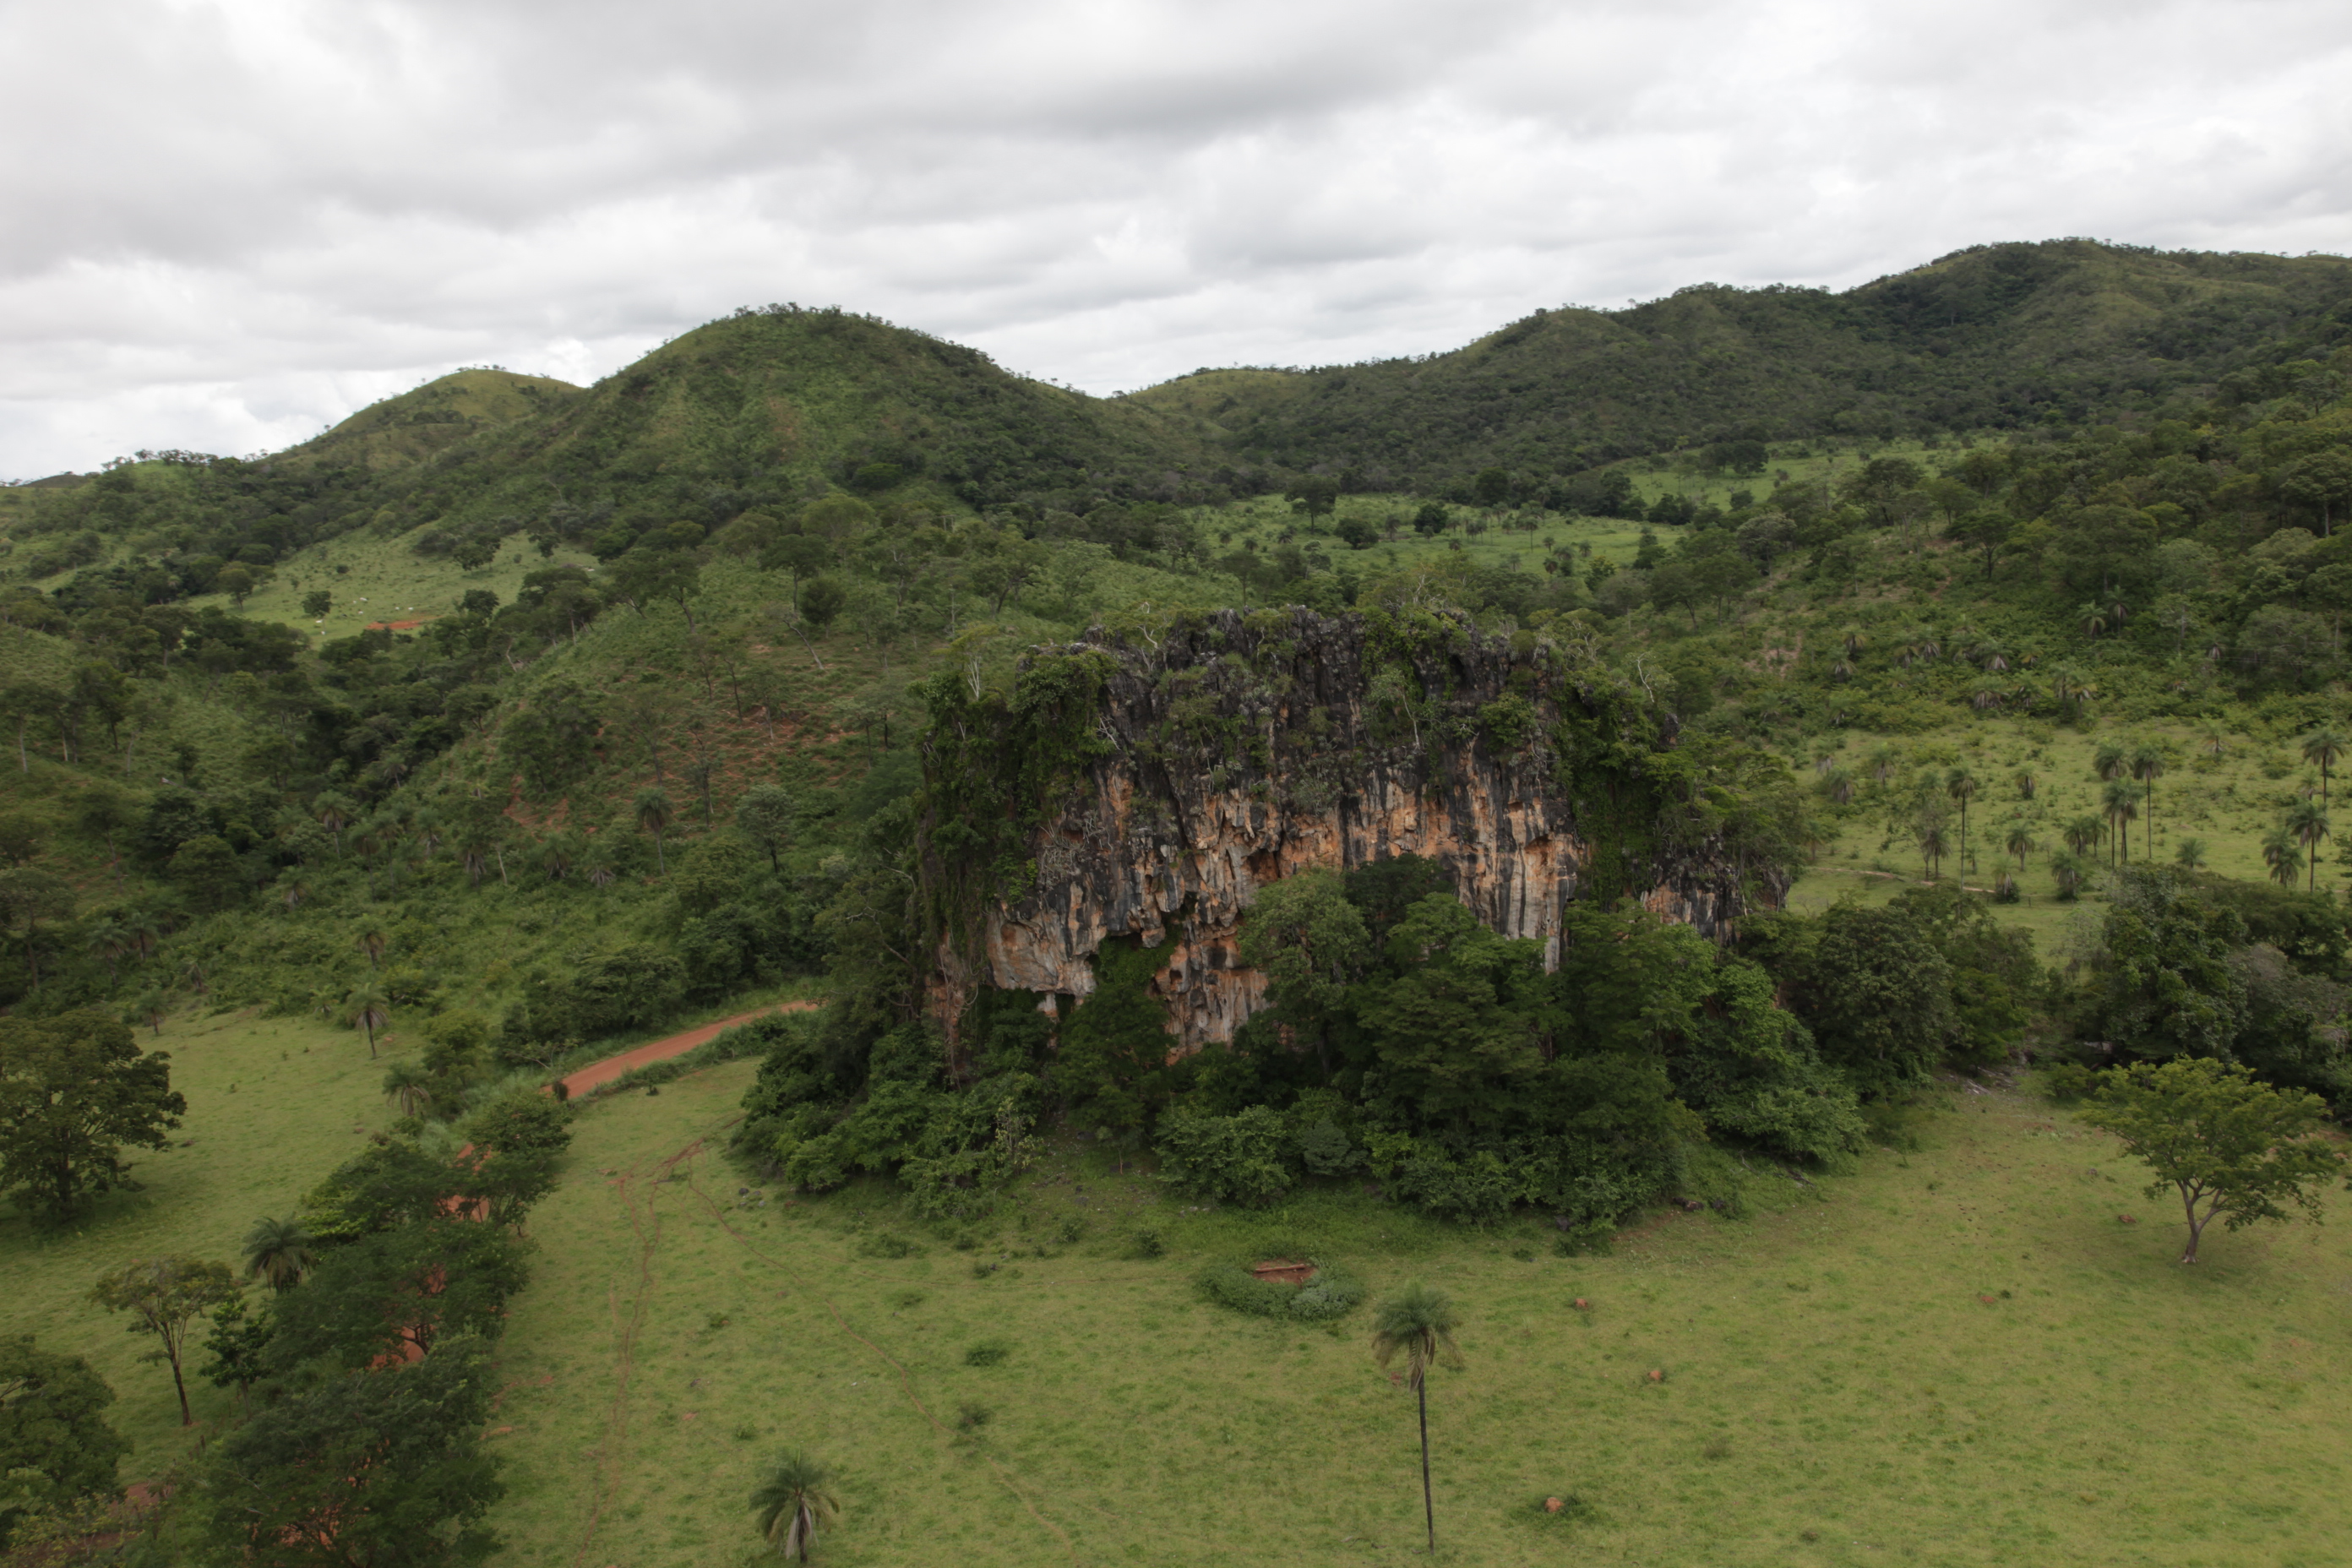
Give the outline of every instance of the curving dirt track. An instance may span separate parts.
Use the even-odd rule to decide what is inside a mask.
[[[562,1079],[568,1097],[575,1099],[587,1090],[617,1079],[635,1068],[682,1055],[709,1041],[724,1030],[771,1014],[814,1010],[824,1004],[816,1001],[795,1001],[751,1011],[674,1035],[592,1064]]]

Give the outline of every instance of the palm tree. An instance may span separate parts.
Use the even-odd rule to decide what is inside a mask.
[[[133,944],[124,927],[110,916],[100,915],[92,919],[85,932],[86,944],[90,951],[102,958],[110,972],[110,990],[119,984],[119,962]]]
[[[1874,749],[1866,762],[1875,782],[1883,786],[1890,781],[1898,764],[1897,755],[1891,747],[1881,746]]]
[[[333,835],[338,856],[341,853],[341,833],[352,821],[355,812],[352,803],[341,795],[330,792],[320,795],[314,801],[312,809],[319,822]]]
[[[2315,891],[2317,848],[2320,842],[2331,837],[2329,821],[2325,809],[2316,803],[2306,799],[2291,807],[2285,821],[2286,829],[2293,834],[2310,865],[2310,890]]]
[[[635,803],[636,822],[641,830],[650,832],[656,839],[657,868],[666,877],[665,834],[674,816],[674,807],[667,793],[657,788],[648,788],[639,793]]]
[[[283,1292],[299,1282],[316,1263],[312,1238],[299,1220],[263,1217],[247,1232],[243,1243],[243,1260],[247,1275],[263,1279],[273,1290]]]
[[[2031,801],[2034,799],[2037,786],[2037,777],[2031,769],[2021,769],[2014,776],[2014,784],[2021,799]]]
[[[1969,864],[1968,843],[1968,804],[1979,788],[1978,783],[1965,768],[1954,767],[1948,774],[1945,783],[1946,791],[1958,803],[1960,813],[1960,835],[1961,857],[1964,873]]]
[[[2302,871],[2302,856],[2292,835],[2283,828],[2273,830],[2263,838],[2262,846],[2263,858],[2274,881],[2290,888]]]
[[[299,879],[292,879],[284,884],[280,896],[287,909],[290,912],[297,909],[309,897],[309,890],[306,884]]]
[[[2195,870],[2204,868],[2208,847],[2204,840],[2194,837],[2184,840],[2176,847],[2175,861],[2185,869]]]
[[[372,984],[356,989],[348,999],[349,1016],[352,1026],[363,1027],[367,1034],[372,1060],[376,1057],[375,1032],[388,1025],[389,1001],[383,989]]]
[[[2320,768],[2321,794],[2323,806],[2326,804],[2330,770],[2352,747],[2352,741],[2332,726],[2324,726],[2304,737],[2301,748],[2302,759]]]
[[[169,1013],[169,998],[161,991],[151,991],[142,995],[135,1004],[132,1010],[137,1018],[147,1023],[155,1036],[160,1037],[162,1021]]]
[[[1843,769],[1836,769],[1829,773],[1822,783],[1824,792],[1833,804],[1843,806],[1850,804],[1853,796],[1853,784],[1851,773]]]
[[[419,1063],[401,1060],[388,1069],[383,1086],[386,1099],[398,1106],[403,1115],[415,1117],[433,1100],[432,1078]]]
[[[1918,844],[1927,868],[1929,881],[1940,879],[1940,858],[1948,849],[1942,819],[1937,816],[1923,823],[1918,831]]]
[[[2108,742],[2099,746],[2095,754],[2093,768],[2096,777],[2104,781],[2113,781],[2124,777],[2128,770],[2128,756],[2121,745]]]
[[[2061,900],[2071,900],[2077,896],[2082,878],[2082,864],[2074,852],[2063,850],[2052,857],[2049,864]]]
[[[1382,1302],[1375,1310],[1371,1349],[1376,1363],[1384,1368],[1401,1353],[1405,1356],[1409,1382],[1418,1399],[1428,1545],[1434,1552],[1433,1507],[1431,1486],[1426,1407],[1426,1376],[1431,1364],[1441,1362],[1451,1367],[1460,1367],[1464,1361],[1453,1336],[1459,1321],[1447,1296],[1438,1291],[1418,1284]]]
[[[840,1516],[840,1503],[829,1489],[830,1472],[814,1458],[800,1450],[786,1450],[750,1498],[758,1531],[785,1557],[806,1561],[820,1525],[831,1526]]]
[[[2076,817],[2063,830],[2062,836],[2071,854],[2080,857],[2095,847],[2106,835],[2106,827],[2098,817],[2086,815]]]
[[[2004,850],[2017,858],[2021,873],[2024,870],[2026,856],[2038,847],[2031,836],[2027,825],[2021,821],[2013,821],[2008,826],[2004,841]]]
[[[355,940],[355,945],[369,960],[372,971],[378,968],[381,956],[388,944],[388,939],[381,930],[370,927],[363,930]]]
[[[2138,787],[2120,779],[2114,779],[2108,783],[2102,795],[2102,805],[2110,822],[2115,825],[2121,865],[2128,865],[2128,831],[2130,824],[2137,819],[2141,792]]]
[[[2095,603],[2086,603],[2077,609],[2076,617],[2088,637],[2095,639],[2108,628],[2111,624],[2105,607]]]
[[[2145,785],[2150,823],[2147,834],[2147,859],[2153,860],[2156,826],[2155,783],[2166,771],[2166,754],[2160,744],[2143,742],[2133,749],[2129,761],[2130,773]]]
[[[2226,741],[2226,733],[2219,724],[2209,724],[2200,731],[2200,739],[2206,747],[2210,755],[2217,759],[2223,755]]]

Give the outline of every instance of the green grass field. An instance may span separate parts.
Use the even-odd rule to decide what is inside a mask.
[[[1895,758],[1897,789],[1925,769],[1965,765],[1982,786],[1969,810],[1969,887],[1988,891],[2003,863],[2021,881],[2021,901],[1990,906],[1996,917],[2034,931],[2042,955],[2051,961],[2074,913],[2101,908],[2095,880],[2078,903],[2061,901],[2047,865],[2068,821],[2103,813],[2092,758],[2100,744],[2154,740],[2170,749],[2172,764],[2157,784],[2152,853],[2157,865],[2173,865],[2183,840],[2202,839],[2209,868],[2251,881],[2267,878],[2260,840],[2281,821],[2309,773],[2288,742],[2235,730],[2224,732],[2217,757],[2201,725],[2099,723],[2086,731],[2057,730],[2036,722],[1994,720],[1904,740],[1855,735],[1818,753],[1850,773],[1865,792],[1848,813],[1832,819],[1835,833],[1791,890],[1790,907],[1809,913],[1847,896],[1877,903],[1923,879],[1927,869],[1908,835],[1889,832],[1885,806],[1871,796],[1871,759],[1884,747]],[[2023,822],[2035,844],[2021,868],[2001,849],[2011,822]],[[2347,870],[2328,846],[2322,846],[2317,887],[2341,891]],[[2150,857],[2150,824],[2145,810],[2129,833],[2132,863],[2147,864]],[[2015,781],[2021,769],[2035,774],[2034,796],[2023,799]],[[1791,762],[1808,781],[1819,775],[1806,756]],[[1958,856],[1947,856],[1941,872],[1949,878],[1961,870]],[[2095,853],[2105,867],[2112,844]]]
[[[1537,1221],[1485,1233],[1443,1229],[1349,1193],[1317,1194],[1274,1214],[1200,1213],[1089,1150],[1057,1152],[1004,1224],[967,1252],[906,1221],[874,1190],[789,1204],[779,1191],[737,1198],[741,1181],[718,1152],[752,1067],[743,1062],[593,1108],[581,1122],[568,1181],[534,1217],[539,1268],[503,1346],[498,1426],[512,1492],[495,1516],[515,1563],[702,1564],[751,1560],[746,1497],[766,1456],[796,1443],[835,1465],[846,1517],[818,1554],[832,1563],[1378,1562],[1417,1548],[1421,1527],[1412,1401],[1370,1363],[1360,1310],[1331,1332],[1238,1317],[1201,1300],[1189,1281],[1204,1261],[1308,1250],[1359,1271],[1378,1293],[1418,1279],[1449,1290],[1462,1310],[1468,1370],[1434,1378],[1431,1405],[1441,1558],[1459,1563],[2315,1564],[2337,1562],[2352,1512],[2339,1484],[2352,1424],[2339,1394],[2352,1372],[2351,1266],[2334,1230],[2278,1226],[2217,1238],[2195,1271],[2176,1265],[2178,1228],[2103,1139],[2024,1091],[1944,1090],[1915,1120],[1916,1148],[1803,1188],[1759,1166],[1745,1219],[1674,1215],[1638,1227],[1606,1258],[1558,1258]],[[1129,1239],[1139,1226],[1160,1231],[1168,1256],[1138,1261]],[[1542,1516],[1546,1495],[1580,1499],[1583,1518]],[[975,1345],[1005,1351],[997,1365],[967,1364]]]

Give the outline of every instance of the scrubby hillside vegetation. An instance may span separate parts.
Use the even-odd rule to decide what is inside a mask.
[[[2343,859],[2328,818],[2351,745],[2341,622],[2352,601],[2352,273],[2340,259],[2160,255],[2075,243],[1978,249],[1846,294],[1702,289],[1622,312],[1553,312],[1434,360],[1304,373],[1217,371],[1105,400],[1011,375],[969,350],[844,312],[771,307],[709,324],[588,389],[487,370],[459,372],[266,460],[164,452],[0,492],[0,769],[3,1054],[89,1050],[121,1067],[185,1021],[241,1014],[401,1056],[377,1165],[448,1163],[562,1068],[684,1019],[797,993],[829,1005],[757,1027],[763,1059],[728,1138],[743,1171],[812,1194],[848,1188],[961,1244],[1021,1223],[1040,1160],[1082,1138],[1123,1176],[1140,1161],[1199,1206],[1377,1202],[1431,1223],[1544,1224],[1580,1251],[1663,1199],[1737,1211],[1756,1171],[1847,1171],[1938,1073],[2218,1057],[2337,1108],[2352,1090]],[[1269,1001],[1228,1044],[1171,1058],[1155,975],[1170,954],[1129,934],[1104,944],[1086,1000],[978,985],[947,1045],[938,965],[961,898],[1013,899],[1036,878],[1036,829],[1095,783],[1104,661],[1218,640],[1224,673],[1171,672],[1154,758],[1277,801],[1315,734],[1262,736],[1289,605],[1353,619],[1370,647],[1364,721],[1433,795],[1465,757],[1507,755],[1564,782],[1622,861],[1667,841],[1729,858],[1757,908],[1707,938],[1632,904],[1607,875],[1561,915],[1559,960],[1480,925],[1440,862],[1405,857],[1270,883],[1238,940]],[[556,1178],[557,1132],[538,1140],[517,1189],[413,1181],[341,1229],[373,1165],[343,1163],[299,1216],[320,1254],[440,1245],[449,1203],[529,1205]],[[10,1247],[131,1212],[122,1192],[49,1197],[29,1178],[5,1217]],[[489,1247],[474,1331],[521,1285],[520,1257]],[[457,1478],[435,1519],[479,1519],[487,1468]],[[342,1334],[300,1284],[269,1321]],[[295,1339],[249,1363],[292,1376]]]

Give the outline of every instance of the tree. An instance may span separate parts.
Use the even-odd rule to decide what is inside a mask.
[[[119,838],[138,824],[129,801],[118,791],[100,785],[93,785],[83,792],[76,812],[76,826],[85,834],[102,840],[107,846],[110,866],[120,887],[121,880]]]
[[[213,590],[228,595],[235,607],[241,610],[247,599],[258,587],[258,581],[254,572],[242,564],[232,564],[221,570],[213,582]]]
[[[2295,803],[2289,810],[2284,826],[2294,837],[2310,864],[2311,889],[2315,891],[2319,844],[2331,837],[2331,827],[2327,815],[2319,804],[2306,798]]]
[[[209,1358],[199,1373],[215,1387],[234,1387],[237,1391],[240,1411],[247,1407],[250,1387],[266,1374],[266,1352],[275,1332],[275,1321],[266,1310],[256,1315],[242,1296],[219,1306],[210,1314],[214,1327],[202,1346]]]
[[[362,1028],[366,1033],[372,1060],[376,1057],[376,1031],[388,1026],[390,1001],[384,991],[377,985],[370,984],[354,989],[347,1001],[348,1016],[352,1026]]]
[[[1411,519],[1413,529],[1423,537],[1432,538],[1444,531],[1450,524],[1449,513],[1442,503],[1429,502],[1420,506]]]
[[[2316,1094],[2261,1084],[2247,1067],[2204,1058],[2187,1058],[2161,1064],[2135,1064],[2104,1072],[2081,1120],[2118,1136],[2128,1152],[2150,1165],[2155,1178],[2145,1190],[2153,1198],[2171,1188],[2182,1200],[2189,1236],[2182,1264],[2196,1264],[2202,1232],[2216,1216],[2232,1232],[2260,1221],[2289,1218],[2281,1203],[2295,1204],[2314,1224],[2320,1218],[2317,1196],[2309,1187],[2335,1181],[2347,1158],[2319,1134],[2327,1108]]]
[[[84,1007],[46,1018],[0,1018],[0,1185],[27,1187],[34,1205],[53,1220],[67,1219],[85,1197],[117,1187],[137,1188],[121,1157],[124,1145],[163,1150],[186,1108],[184,1097],[169,1088],[168,1053],[141,1054],[129,1026],[95,1009]]]
[[[829,1527],[840,1518],[840,1504],[829,1487],[830,1476],[825,1467],[796,1448],[782,1455],[751,1494],[751,1502],[759,1533],[785,1557],[806,1561],[821,1525]]]
[[[2290,889],[2303,871],[2303,857],[2291,832],[2284,827],[2268,832],[2262,840],[2262,853],[2272,879]]]
[[[1293,510],[1304,516],[1310,530],[1333,510],[1341,489],[1339,481],[1327,476],[1310,475],[1301,479],[1286,492],[1286,497],[1292,504]]]
[[[1238,942],[1244,962],[1265,973],[1277,1001],[1298,1011],[1301,1023],[1315,1031],[1319,1063],[1328,1084],[1330,1070],[1328,1049],[1328,1018],[1373,953],[1371,937],[1360,910],[1347,898],[1339,874],[1327,869],[1307,870],[1260,888]]]
[[[2102,795],[2102,807],[2116,838],[2118,864],[2129,865],[2128,838],[2129,825],[2137,817],[2141,791],[2136,786],[2120,779],[2113,779],[2106,784]]]
[[[198,910],[209,912],[229,908],[246,892],[245,873],[229,844],[217,835],[205,834],[186,841],[172,857],[165,872]]]
[[[2032,837],[2028,825],[2021,821],[2014,821],[2008,825],[2004,837],[2003,846],[2006,852],[2016,857],[2021,873],[2025,869],[2026,856],[2039,847]]]
[[[40,983],[39,952],[41,921],[70,920],[76,907],[72,887],[50,872],[28,865],[0,868],[0,932],[21,925],[26,963],[31,988],[37,990]]]
[[[184,1375],[184,1351],[189,1325],[195,1319],[238,1297],[241,1289],[228,1265],[182,1255],[138,1259],[119,1271],[101,1277],[92,1287],[89,1299],[108,1310],[132,1313],[130,1332],[152,1334],[160,1345],[148,1358],[165,1361],[171,1367],[185,1426],[193,1424]]]
[[[354,940],[354,945],[368,958],[372,972],[379,969],[381,957],[388,943],[387,936],[379,929],[371,925],[364,928]]]
[[[341,833],[351,825],[357,814],[357,807],[345,797],[332,792],[323,792],[312,801],[311,810],[314,816],[333,837],[338,855],[341,853]]]
[[[2118,874],[2103,927],[2105,987],[2098,1005],[2103,1037],[2128,1058],[2157,1060],[2180,1056],[2228,1057],[2246,1017],[2246,984],[2230,961],[2232,951],[2245,943],[2243,919],[2203,895],[2193,883],[2168,871],[2129,867]]]
[[[264,1216],[248,1230],[242,1243],[242,1258],[247,1275],[264,1280],[274,1291],[282,1293],[299,1284],[317,1262],[314,1240],[300,1220]]]
[[[1962,868],[1966,868],[1969,862],[1968,845],[1968,805],[1979,787],[1977,781],[1965,768],[1956,767],[1949,771],[1945,781],[1946,791],[1958,805],[1960,812],[1960,845]]]
[[[799,606],[802,616],[820,635],[824,635],[846,605],[848,594],[839,582],[831,576],[819,576],[807,583],[799,592]]]
[[[2153,861],[2156,827],[2156,781],[2164,774],[2168,760],[2164,747],[2154,742],[2142,742],[2133,749],[2128,763],[2133,777],[2139,780],[2147,795],[2149,821],[2147,859]]]
[[[737,801],[736,824],[746,838],[768,856],[772,871],[780,871],[779,851],[791,843],[796,820],[795,808],[790,793],[778,785],[765,784],[752,786]]]
[[[117,1461],[131,1447],[107,1422],[102,1412],[117,1396],[83,1358],[39,1351],[32,1335],[0,1337],[0,1476],[8,1485],[0,1494],[0,1549],[6,1549],[19,1520],[35,1510],[53,1509],[80,1498],[115,1493]]]
[[[218,1439],[202,1458],[201,1490],[211,1504],[199,1518],[218,1559],[268,1568],[404,1568],[481,1563],[498,1544],[478,1521],[502,1494],[495,1461],[481,1447],[496,1379],[478,1341],[458,1338],[420,1362],[312,1380],[266,1405]]]
[[[1375,1310],[1371,1348],[1375,1362],[1384,1369],[1401,1353],[1405,1357],[1409,1382],[1418,1400],[1425,1516],[1429,1550],[1434,1552],[1434,1530],[1427,1421],[1426,1380],[1431,1365],[1440,1363],[1458,1369],[1464,1362],[1454,1337],[1459,1321],[1446,1295],[1418,1284],[1381,1303]]]
[[[640,829],[651,833],[656,840],[657,867],[663,876],[667,873],[664,843],[666,832],[674,816],[674,806],[665,792],[656,787],[640,791],[635,801],[635,820]]]
[[[2332,725],[2324,725],[2303,737],[2300,752],[2304,760],[2320,769],[2322,807],[2327,804],[2330,774],[2332,768],[2352,746],[2352,742]]]
[[[2209,847],[2203,839],[2193,837],[2183,840],[2176,847],[2175,862],[2185,869],[2193,870],[2201,869],[2205,866]]]
[[[417,1117],[433,1100],[433,1079],[421,1064],[412,1061],[396,1061],[388,1070],[383,1085],[385,1098],[397,1106],[401,1114],[410,1118]]]
[[[333,596],[331,591],[323,589],[308,592],[301,600],[302,613],[315,619],[322,619],[331,613],[333,605]]]
[[[479,536],[472,536],[460,541],[451,551],[452,560],[465,572],[473,572],[486,568],[496,559],[498,547],[496,542]]]

